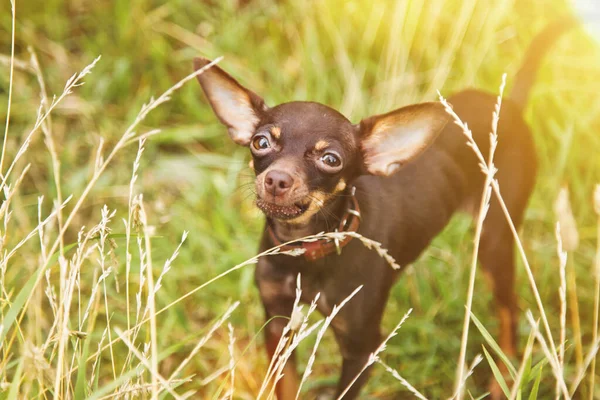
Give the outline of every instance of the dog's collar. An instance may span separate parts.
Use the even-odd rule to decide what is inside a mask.
[[[303,256],[308,261],[314,261],[333,253],[341,254],[341,249],[347,245],[354,237],[347,235],[341,240],[326,237],[309,242],[301,242],[288,244],[281,246],[281,251],[303,250]],[[351,187],[350,194],[349,205],[342,218],[336,232],[355,232],[359,229],[361,215],[359,205],[355,195],[356,187]],[[271,226],[267,223],[267,230],[273,245],[280,246],[283,242],[277,238]]]

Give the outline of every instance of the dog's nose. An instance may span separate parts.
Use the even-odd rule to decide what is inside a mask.
[[[293,179],[292,176],[285,172],[276,170],[268,171],[264,181],[264,186],[267,192],[275,196],[284,194],[286,192],[290,189],[293,183]]]

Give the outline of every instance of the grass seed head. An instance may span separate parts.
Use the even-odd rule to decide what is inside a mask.
[[[563,187],[560,191],[554,205],[554,209],[561,227],[560,232],[564,251],[575,251],[579,244],[579,235],[576,224],[575,218],[574,218],[569,200],[569,193],[567,188]]]

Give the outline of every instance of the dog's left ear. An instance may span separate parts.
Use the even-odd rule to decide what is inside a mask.
[[[361,121],[359,126],[361,146],[366,169],[370,174],[388,176],[397,171],[400,167],[409,162],[424,151],[434,140],[450,119],[442,104],[438,102],[430,102],[407,106],[386,114],[370,117]]]
[[[217,117],[226,126],[233,141],[240,145],[247,146],[259,123],[261,115],[267,108],[262,98],[241,85],[227,73],[217,66],[213,65],[197,77]],[[203,58],[194,58],[194,65],[195,71],[204,67],[211,62]]]

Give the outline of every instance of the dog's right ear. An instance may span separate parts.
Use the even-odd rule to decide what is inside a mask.
[[[233,78],[217,66],[212,66],[199,75],[197,77],[217,117],[228,129],[231,138],[238,144],[244,146],[248,145],[260,121],[262,113],[268,109],[262,98],[242,86]],[[198,70],[209,64],[209,60],[202,58],[194,58],[194,70]]]
[[[361,137],[361,145],[366,169],[370,174],[388,176],[394,173],[402,166],[414,159],[433,143],[437,136],[451,118],[441,103],[437,102],[430,102],[406,106],[386,114],[373,116],[361,121],[359,126]]]

